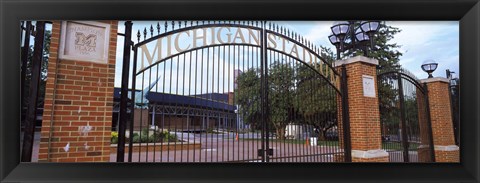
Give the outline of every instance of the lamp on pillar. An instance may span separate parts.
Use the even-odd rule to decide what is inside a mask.
[[[329,36],[329,41],[336,47],[337,53],[337,59],[340,60],[340,53],[349,50],[354,50],[359,49],[363,50],[365,56],[367,56],[367,49],[369,45],[372,50],[374,46],[374,36],[378,31],[380,27],[380,21],[341,21],[339,22],[335,22],[331,29],[333,34]]]
[[[456,87],[458,85],[457,81],[458,77],[457,79],[456,74],[454,71],[449,71],[451,70],[447,69],[446,72],[447,79],[449,79],[450,85],[452,87]]]
[[[424,62],[421,66],[422,70],[428,73],[428,78],[433,78],[433,77],[432,73],[437,69],[438,63],[437,63],[433,60],[431,59],[429,59],[425,61]]]

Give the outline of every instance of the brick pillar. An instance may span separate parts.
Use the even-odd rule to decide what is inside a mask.
[[[430,142],[431,137],[430,136],[430,132],[429,128],[427,112],[426,99],[426,93],[422,92],[420,89],[416,89],[417,105],[418,120],[419,126],[420,140],[420,144],[417,148],[418,156],[418,162],[433,162],[432,158],[431,153]]]
[[[104,162],[110,160],[110,145],[112,118],[116,47],[118,21],[87,22],[53,21],[48,68],[48,77],[46,87],[45,101],[41,133],[41,138],[39,154],[39,162]]]
[[[336,61],[335,66],[338,71],[343,65],[346,67],[348,88],[348,99],[350,123],[350,130],[352,153],[352,162],[389,162],[389,156],[387,152],[381,149],[381,139],[380,118],[377,88],[376,65],[378,65],[378,61],[373,59],[362,56],[357,56],[344,60]],[[364,87],[364,79],[367,83]]]
[[[430,116],[432,128],[433,140],[435,152],[435,162],[460,162],[459,151],[459,147],[455,143],[453,127],[453,123],[451,113],[451,107],[449,89],[448,83],[448,79],[444,78],[437,77],[421,80],[422,83],[426,83],[428,92],[428,96],[430,112]]]

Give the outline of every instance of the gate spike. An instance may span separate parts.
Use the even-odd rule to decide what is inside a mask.
[[[143,33],[144,37],[144,41],[146,39],[147,31],[146,27],[145,26]]]
[[[190,21],[190,26],[193,26],[193,21]]]
[[[271,29],[272,24],[271,23],[270,21],[269,24],[269,28],[267,29]]]
[[[153,31],[154,33],[153,25],[151,25],[150,29],[151,37],[153,37]]]
[[[171,22],[172,26],[172,30],[176,29],[175,28],[175,22],[173,21]]]
[[[168,24],[166,20],[165,23],[165,32],[167,32]]]
[[[187,27],[187,21],[184,21],[184,27]]]
[[[178,20],[179,28],[181,28],[181,24],[182,25],[180,20],[179,22]]]
[[[255,22],[257,23],[255,23],[258,28],[258,21]]]
[[[157,22],[157,33],[160,34],[160,30],[161,28],[159,22]]]
[[[137,41],[138,39],[137,43],[141,41],[140,40],[141,35],[140,30],[136,30],[138,31],[137,34]]]

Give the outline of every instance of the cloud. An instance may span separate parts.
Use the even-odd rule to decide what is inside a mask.
[[[426,78],[427,74],[421,70],[420,66],[425,60],[430,58],[436,60],[439,64],[437,71],[433,74],[436,76],[445,76],[445,68],[459,73],[459,21],[388,21],[387,24],[402,29],[390,43],[396,43],[403,46],[398,50],[405,54],[399,58],[402,66],[413,73],[419,78]],[[298,33],[316,45],[326,47],[335,50],[334,46],[330,44],[328,37],[331,33],[330,28],[334,21],[317,21],[313,22],[307,21],[276,21],[274,23]],[[116,67],[115,86],[119,88],[121,81],[121,76],[123,53],[123,37],[118,35],[117,50],[117,60]],[[132,40],[136,42],[138,37],[136,36],[138,29],[143,35],[144,28],[153,25],[156,34],[156,26],[157,22],[153,21],[134,21]],[[122,34],[124,31],[124,22],[120,21],[118,29]],[[164,22],[160,22],[162,33],[164,30]],[[171,22],[169,22],[169,31],[171,27]],[[130,58],[133,60],[133,51]]]
[[[396,43],[402,46],[400,51],[404,53],[400,58],[400,64],[405,68],[413,72],[418,78],[424,78],[428,75],[420,69],[421,64],[428,59],[432,59],[438,62],[439,66],[436,72],[438,76],[444,76],[445,69],[449,69],[458,71],[459,65],[459,26],[458,21],[393,21],[386,24],[399,28],[403,31],[395,35],[394,39],[391,40],[392,43]]]

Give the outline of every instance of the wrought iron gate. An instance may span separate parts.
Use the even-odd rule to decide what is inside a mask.
[[[434,153],[428,101],[427,89],[426,85],[422,85],[414,75],[405,70],[401,69],[397,71],[379,72],[378,77],[379,102],[380,107],[382,142],[382,148],[388,152],[390,156],[390,162],[434,162]]]
[[[137,31],[136,41],[125,41],[122,81],[122,89],[115,89],[116,103],[114,110],[114,119],[118,119],[118,139],[117,161],[123,162],[126,155],[128,161],[149,162],[319,162],[350,161],[349,140],[343,134],[348,135],[348,117],[344,109],[347,104],[340,86],[346,86],[342,76],[325,60],[320,55],[320,49],[297,34],[277,25],[256,21],[165,21]],[[132,23],[127,20],[126,24],[125,40],[131,40]],[[133,59],[130,66],[130,49],[133,49]]]

